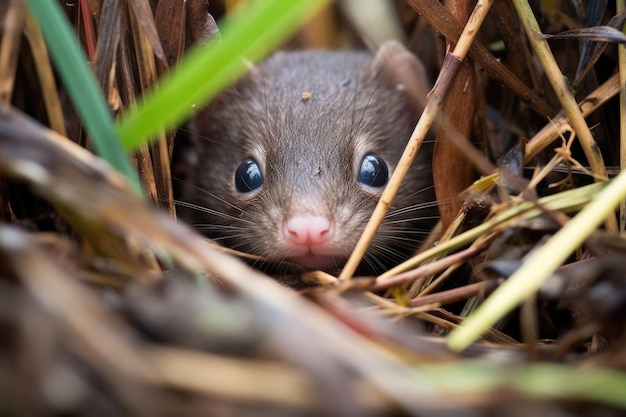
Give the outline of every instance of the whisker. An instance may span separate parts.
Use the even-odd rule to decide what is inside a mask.
[[[392,248],[385,245],[373,244],[372,246],[375,250],[376,256],[381,256],[385,259],[393,263],[397,263],[404,260],[406,257],[404,254]],[[385,267],[385,263],[381,262],[381,266]]]
[[[192,184],[187,184],[190,185],[195,189],[204,195],[209,197],[227,206],[243,214],[243,210],[237,206],[232,203],[231,203],[215,194],[208,191],[196,185]],[[178,201],[182,204],[186,202]]]
[[[191,209],[196,211],[214,216],[218,218],[239,222],[241,223],[254,224],[254,222],[248,219],[231,215],[227,213],[206,207],[196,204],[182,201],[178,200],[173,201],[177,207],[183,207]]]

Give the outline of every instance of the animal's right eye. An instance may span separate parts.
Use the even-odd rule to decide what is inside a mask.
[[[367,187],[380,188],[384,187],[388,183],[389,173],[387,165],[381,157],[373,153],[369,153],[363,158],[358,176],[359,183]]]
[[[256,161],[252,159],[246,159],[237,169],[235,175],[235,185],[238,192],[243,193],[249,193],[258,189],[263,185],[263,177],[260,169]]]

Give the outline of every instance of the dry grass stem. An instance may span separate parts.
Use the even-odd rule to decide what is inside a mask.
[[[448,67],[444,66],[441,74],[431,92],[426,106],[398,164],[383,193],[367,225],[352,254],[343,269],[339,277],[340,280],[346,280],[352,277],[378,228],[386,212],[399,188],[423,141],[435,120],[448,91],[450,83],[459,69],[459,65],[465,57],[483,21],[486,17],[492,1],[488,0],[484,1],[479,0],[474,9],[453,52],[447,55],[450,63]]]
[[[591,168],[592,172],[600,178],[608,178],[603,158],[573,95],[570,91],[568,86],[548,45],[546,40],[540,37],[541,31],[527,0],[515,0],[514,3],[521,21],[527,33],[529,40],[542,64],[548,78],[559,99],[568,118],[579,139]],[[606,221],[608,230],[618,230],[616,221],[613,216],[609,216]]]

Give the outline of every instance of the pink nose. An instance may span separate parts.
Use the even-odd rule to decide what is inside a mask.
[[[327,217],[312,215],[297,215],[289,218],[286,222],[284,230],[285,234],[285,239],[293,244],[305,246],[315,246],[324,244],[331,240],[333,233],[332,223]]]

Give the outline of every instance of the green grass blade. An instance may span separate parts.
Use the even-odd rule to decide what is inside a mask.
[[[266,0],[255,2],[240,12],[234,12],[232,16],[221,25],[222,33],[222,41],[206,45],[200,45],[189,52],[178,67],[162,79],[151,93],[147,94],[138,106],[130,109],[119,122],[118,131],[125,147],[129,150],[133,150],[162,131],[183,121],[243,74],[247,69],[244,58],[256,62],[297,29],[307,17],[329,1],[327,0]]]
[[[626,410],[626,372],[597,367],[577,368],[573,366],[547,363],[507,365],[485,361],[469,360],[426,365],[420,365],[417,370],[422,378],[426,378],[452,398],[458,395],[462,398],[487,398],[495,392],[508,390],[539,400],[548,401],[556,399],[587,401],[608,405]]]
[[[30,12],[37,21],[41,28],[55,66],[86,129],[97,153],[121,173],[126,176],[137,191],[141,193],[141,186],[137,175],[121,145],[116,131],[113,117],[91,70],[87,63],[88,61],[79,44],[68,21],[56,0],[28,0],[27,4]]]

